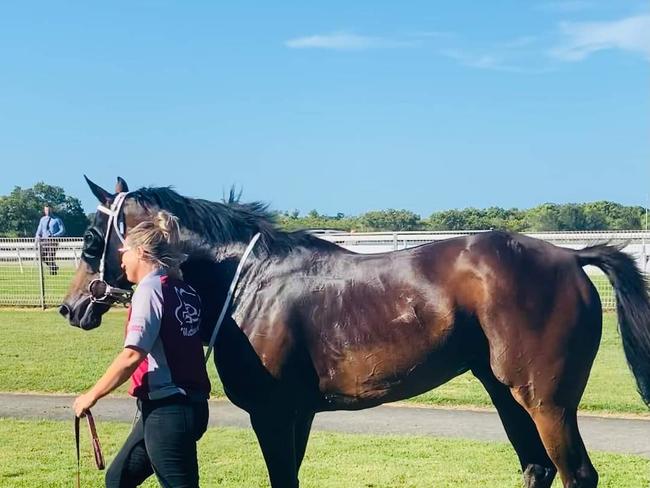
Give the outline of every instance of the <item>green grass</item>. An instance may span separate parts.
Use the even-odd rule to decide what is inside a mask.
[[[125,315],[125,310],[116,309],[105,315],[102,326],[88,333],[70,326],[52,310],[0,310],[0,328],[3,338],[0,344],[0,391],[77,393],[87,390],[100,376],[121,347]],[[629,413],[650,415],[637,393],[633,379],[626,365],[616,326],[615,314],[605,314],[603,338],[580,409],[594,412]],[[438,388],[416,398],[412,402],[431,405],[492,406],[489,398],[478,381],[469,374],[465,374]],[[208,369],[216,396],[222,395],[221,385],[216,376],[215,369],[212,365]]]
[[[423,437],[350,435],[316,432],[312,436],[300,475],[302,487],[354,488],[405,487],[435,486],[439,488],[471,487],[476,488],[519,488],[522,482],[515,453],[508,444],[458,440],[443,440]],[[22,488],[46,486],[54,488],[72,486],[76,469],[72,422],[0,419],[0,487]],[[240,487],[268,487],[266,470],[254,434],[250,430],[227,428],[210,428],[199,444],[201,486]],[[638,488],[650,484],[650,460],[639,457],[591,452],[591,458],[600,475],[600,488]],[[111,461],[128,433],[129,424],[103,422],[99,419],[98,430],[107,462]],[[94,468],[86,430],[82,434],[82,486],[102,486],[103,474]],[[151,478],[143,486],[149,488],[159,486]],[[553,488],[561,487],[557,479]]]

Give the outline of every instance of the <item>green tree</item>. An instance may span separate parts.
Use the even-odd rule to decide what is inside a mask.
[[[324,215],[315,210],[310,211],[306,216],[300,216],[299,211],[295,210],[291,212],[283,212],[276,214],[276,221],[282,229],[289,231],[304,229],[330,229],[348,231],[358,228],[357,217],[348,217],[340,212],[333,216]]]
[[[547,203],[531,209],[527,211],[526,216],[528,223],[528,231],[557,231],[606,230],[626,230],[641,229],[645,208],[638,206],[625,206],[612,202],[601,201],[592,203],[576,204],[557,204]]]
[[[410,231],[422,229],[422,223],[419,215],[407,210],[401,210],[389,209],[387,210],[367,212],[360,217],[360,222],[362,230],[375,231]]]
[[[558,230],[560,225],[559,206],[556,204],[550,203],[546,203],[528,210],[527,212],[528,230],[531,231],[551,231]]]
[[[486,230],[495,229],[521,231],[525,229],[526,223],[524,213],[515,208],[511,209],[505,209],[498,207],[491,207],[484,209],[468,208],[460,210],[456,209],[432,213],[427,222],[427,228],[433,230],[439,231],[454,230]]]
[[[455,209],[451,209],[433,213],[430,217],[428,223],[428,229],[436,231],[463,230],[469,229],[464,210]]]
[[[8,196],[0,196],[0,234],[14,236],[29,237],[34,235],[45,204],[50,204],[55,212],[63,221],[66,228],[67,236],[80,236],[88,225],[89,221],[84,212],[80,202],[77,198],[67,196],[62,188],[39,182],[31,188],[24,189],[16,186]]]
[[[589,215],[596,216],[602,221],[601,228],[605,229],[620,230],[643,229],[645,220],[645,209],[640,206],[624,206],[620,204],[608,201],[598,201],[584,204],[585,212]]]

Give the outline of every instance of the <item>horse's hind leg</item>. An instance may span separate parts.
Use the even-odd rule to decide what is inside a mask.
[[[556,468],[547,454],[533,421],[526,411],[514,399],[509,388],[497,380],[488,365],[472,368],[472,372],[481,382],[490,396],[498,412],[507,435],[517,454],[522,468],[525,488],[550,488],[556,473]]]
[[[537,353],[526,370],[528,380],[512,383],[511,389],[513,396],[526,410],[533,420],[548,454],[556,466],[565,488],[595,488],[598,483],[598,475],[591,462],[578,429],[577,416],[578,405],[587,383],[589,373],[600,338],[600,322],[593,323],[577,322],[573,324],[560,321],[554,329],[571,331],[563,345],[553,341],[540,342]]]
[[[496,375],[509,385],[514,398],[528,413],[535,424],[546,451],[556,467],[565,488],[595,488],[598,483],[598,475],[591,462],[578,429],[577,418],[577,408],[587,383],[589,373],[600,339],[600,317],[584,320],[585,315],[579,314],[572,320],[566,320],[565,313],[545,325],[545,330],[549,332],[545,338],[525,337],[522,332],[518,344],[521,360],[501,363],[495,371],[496,360],[491,366]],[[531,328],[526,323],[521,330],[527,332]]]
[[[576,409],[568,409],[555,406],[548,406],[529,410],[540,433],[543,442],[554,463],[557,467],[565,488],[595,488],[598,483],[598,475],[590,460],[578,430]]]
[[[250,416],[252,426],[255,432],[266,463],[272,488],[298,488],[299,484],[297,473],[295,438],[295,413],[284,409],[279,410],[271,409],[263,412],[253,412]]]

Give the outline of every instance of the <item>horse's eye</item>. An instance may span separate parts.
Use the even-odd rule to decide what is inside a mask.
[[[101,239],[95,230],[90,230],[85,233],[83,237],[83,241],[82,256],[88,261],[99,258],[101,254],[103,247]]]

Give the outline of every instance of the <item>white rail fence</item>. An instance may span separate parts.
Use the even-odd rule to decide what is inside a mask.
[[[0,238],[0,307],[45,307],[60,305],[81,258],[82,238],[57,238],[39,242],[32,239]],[[472,232],[411,232],[385,233],[318,233],[319,237],[336,243],[355,252],[366,253],[384,252],[403,249],[434,241],[476,233]],[[649,274],[650,233],[638,231],[624,232],[585,232],[528,234],[564,247],[579,248],[603,242],[625,244],[624,251],[634,256],[640,269]],[[612,289],[604,275],[596,268],[586,270],[598,288],[605,309],[614,309],[615,303]]]

